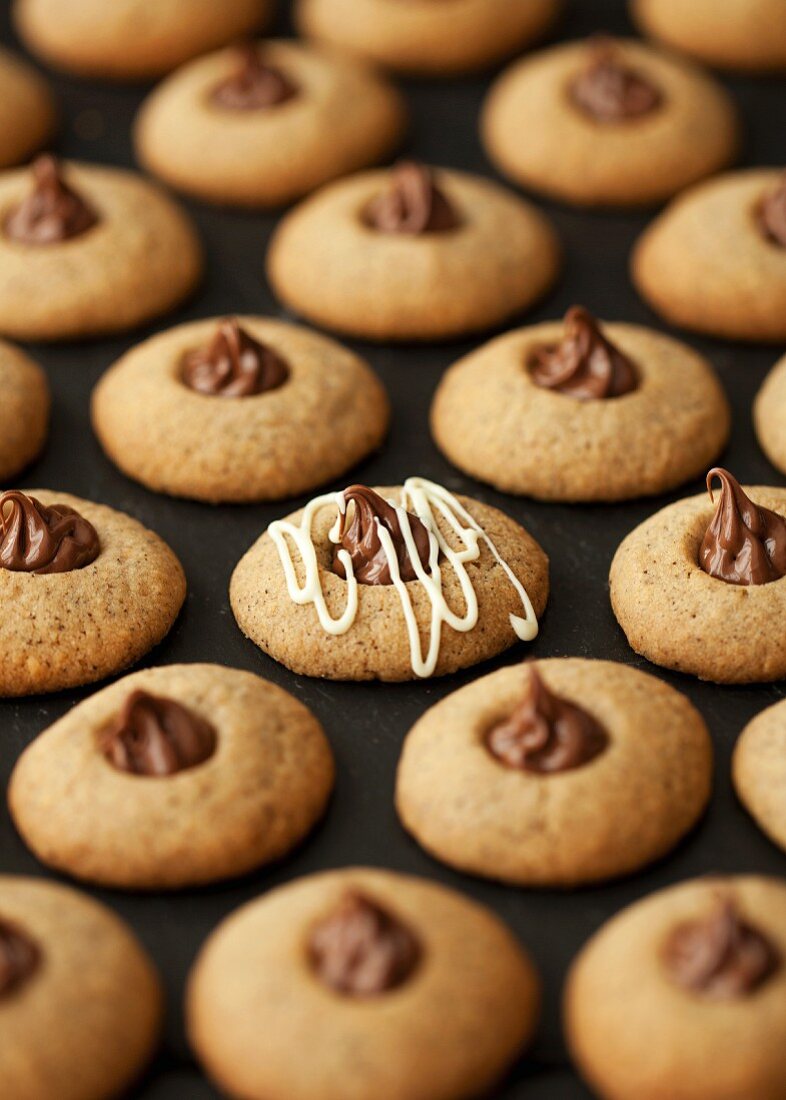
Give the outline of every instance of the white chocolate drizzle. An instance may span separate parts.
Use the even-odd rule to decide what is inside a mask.
[[[443,623],[463,634],[477,626],[479,612],[477,596],[465,566],[479,558],[483,542],[503,570],[520,598],[524,612],[523,616],[510,614],[511,627],[522,641],[531,641],[538,634],[538,622],[527,591],[501,556],[491,539],[455,497],[445,488],[425,479],[412,477],[403,484],[400,506],[388,501],[395,508],[406,547],[416,575],[416,582],[422,585],[431,605],[428,649],[424,655],[418,623],[407,584],[401,579],[398,559],[391,535],[384,525],[378,523],[378,535],[386,556],[393,584],[399,595],[408,635],[412,670],[419,677],[430,677],[436,668],[440,649]],[[347,505],[343,492],[320,495],[307,505],[298,524],[283,520],[273,522],[267,529],[279,553],[290,597],[297,605],[314,604],[322,629],[330,635],[343,635],[353,626],[358,610],[358,587],[349,553],[341,547],[337,552],[346,573],[347,601],[343,612],[337,619],[331,615],[326,604],[312,532],[314,517],[321,508],[333,505],[339,514],[328,535],[334,546],[340,542],[339,529]],[[443,590],[440,556],[449,563],[460,585],[466,606],[463,614],[455,613],[447,603]],[[430,546],[428,570],[424,569],[414,540],[409,517],[410,512],[417,516],[429,532]],[[460,547],[454,550],[441,532],[436,517],[437,512],[458,541]],[[303,584],[298,579],[292,544],[299,554],[304,573]]]

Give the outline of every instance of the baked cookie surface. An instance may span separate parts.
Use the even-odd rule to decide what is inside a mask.
[[[710,797],[713,748],[704,721],[686,698],[650,675],[607,661],[560,658],[504,668],[465,686],[428,710],[406,736],[397,773],[396,806],[403,825],[432,856],[462,871],[525,886],[576,886],[626,874],[664,856],[695,823]]]
[[[45,79],[19,57],[4,49],[0,49],[0,168],[5,168],[24,160],[43,145],[54,129],[55,121],[55,105],[50,91]]]
[[[652,308],[672,324],[725,339],[780,343],[786,339],[786,176],[777,169],[756,169],[729,173],[696,186],[677,198],[647,229],[636,244],[632,257],[632,275],[638,290]],[[768,226],[762,217],[766,205],[771,212]]]
[[[786,851],[786,703],[782,701],[765,709],[749,722],[742,732],[735,747],[732,766],[733,781],[738,797],[760,827],[775,844]]]
[[[108,371],[93,392],[92,421],[105,452],[125,473],[156,491],[214,502],[272,500],[294,496],[340,476],[382,443],[389,422],[389,403],[383,387],[365,361],[328,338],[299,327],[260,317],[242,317],[232,320],[213,319],[186,324],[157,335],[131,350]]]
[[[482,134],[488,154],[504,174],[524,186],[569,203],[591,206],[637,206],[661,202],[686,186],[729,165],[737,149],[737,120],[732,102],[721,86],[690,63],[629,39],[574,41],[517,61],[493,85],[482,115]]]
[[[416,878],[363,867],[312,875],[275,890],[241,908],[223,922],[203,947],[192,971],[187,994],[187,1023],[192,1046],[211,1077],[230,1095],[255,1100],[361,1100],[382,1095],[388,1100],[460,1100],[483,1093],[498,1079],[533,1033],[538,1010],[539,984],[530,961],[503,924],[486,909],[441,886]]]
[[[132,674],[78,705],[33,742],[18,761],[8,790],[12,815],[26,843],[43,862],[67,874],[107,886],[128,889],[169,889],[230,878],[282,857],[306,835],[323,812],[333,783],[333,758],[322,728],[309,711],[283,690],[251,674],[221,666],[196,664],[155,668]]]
[[[755,399],[753,412],[754,424],[759,444],[771,462],[782,472],[786,472],[786,355],[775,364],[765,379]]]
[[[124,1093],[153,1053],[162,1021],[162,991],[152,963],[129,928],[111,910],[71,888],[38,879],[0,875],[0,1033],[0,1095],[17,1100],[94,1100]]]
[[[333,179],[383,160],[401,139],[407,113],[402,99],[389,82],[356,61],[287,41],[268,41],[238,49],[230,49],[195,60],[168,78],[142,104],[135,127],[135,142],[140,162],[172,186],[206,201],[253,206],[274,206],[289,203]]]
[[[316,0],[298,0],[296,19],[301,33],[368,59],[385,67],[407,73],[431,76],[444,76],[483,69],[537,39],[553,23],[562,7],[562,0],[440,0],[439,4],[430,0]]]
[[[342,333],[379,341],[447,339],[494,326],[536,302],[555,281],[559,264],[559,247],[550,225],[537,210],[498,185],[475,176],[446,170],[431,171],[416,164],[401,164],[396,170],[368,172],[328,185],[283,217],[271,241],[266,268],[273,290],[286,306],[319,324]]]
[[[15,696],[57,691],[100,680],[135,662],[162,640],[175,621],[185,597],[186,584],[181,565],[164,541],[130,517],[111,508],[62,493],[35,489],[28,493],[10,492],[0,493],[0,600],[5,611],[0,622],[0,696]]]
[[[703,472],[728,441],[731,411],[721,386],[708,362],[687,346],[657,332],[629,324],[597,322],[584,310],[573,308],[562,323],[547,323],[504,334],[459,361],[443,375],[431,408],[431,427],[436,443],[449,460],[465,472],[500,489],[546,500],[577,501],[614,501],[661,493]],[[622,387],[616,377],[627,371]]]
[[[10,344],[0,340],[0,482],[12,478],[37,457],[44,445],[47,434],[51,401],[49,387],[44,371],[24,353]]]
[[[564,1010],[569,1046],[580,1070],[597,1095],[612,1100],[705,1100],[710,1097],[726,1100],[778,1100],[782,1094],[786,1060],[786,890],[781,880],[753,876],[706,876],[659,891],[628,907],[608,922],[589,940],[571,968],[566,987]]]

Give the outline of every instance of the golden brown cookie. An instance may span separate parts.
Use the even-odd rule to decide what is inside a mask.
[[[393,86],[360,63],[288,41],[274,41],[226,50],[203,57],[181,68],[156,89],[143,104],[134,129],[138,157],[145,167],[175,188],[210,202],[255,206],[277,206],[299,198],[331,180],[380,161],[390,154],[402,137],[407,113],[402,99]]]
[[[737,120],[732,102],[721,86],[690,63],[632,40],[594,40],[565,43],[514,63],[494,84],[483,112],[482,130],[487,152],[503,173],[521,185],[576,205],[632,206],[658,203],[690,184],[730,164],[737,149]]]
[[[14,0],[13,13],[16,28],[28,48],[48,64],[78,76],[117,80],[145,80],[164,74],[193,57],[231,42],[260,28],[272,10],[272,0],[168,0],[72,0],[64,5],[61,0]]]
[[[265,652],[297,673],[341,680],[405,680],[447,674],[494,656],[521,640],[533,640],[548,597],[548,558],[525,529],[494,508],[460,496],[422,478],[409,478],[402,487],[375,490],[358,485],[313,499],[306,508],[272,524],[241,560],[232,576],[229,599],[240,629]]]
[[[431,410],[431,427],[436,443],[450,461],[467,473],[502,490],[549,500],[578,501],[618,501],[663,492],[703,472],[728,441],[731,413],[724,393],[709,363],[686,345],[654,331],[629,324],[597,322],[584,310],[574,306],[563,323],[548,323],[517,330],[499,337],[459,361],[442,377]]]
[[[185,597],[186,583],[180,563],[166,544],[156,535],[122,512],[63,493],[35,489],[0,493],[0,602],[4,610],[0,622],[0,696],[39,694],[90,683],[123,670],[159,643],[172,627]]]
[[[326,186],[282,219],[271,242],[266,269],[274,291],[284,304],[313,322],[347,334],[380,341],[441,340],[492,327],[532,305],[555,281],[559,264],[559,248],[551,227],[533,207],[488,180],[454,171],[432,171],[408,162],[392,172],[368,172]]]
[[[637,243],[632,256],[632,276],[639,291],[656,312],[675,325],[726,339],[781,343],[786,339],[786,177],[780,170],[757,168],[725,175],[698,185],[676,199],[647,229]]]
[[[397,772],[396,806],[403,825],[432,856],[462,871],[522,886],[575,886],[627,874],[665,855],[697,821],[711,794],[712,746],[705,722],[685,697],[646,673],[613,662],[564,658],[506,667],[465,686],[429,709],[407,734]]]
[[[0,1095],[11,1100],[91,1100],[124,1094],[150,1057],[158,1038],[162,1015],[162,989],[152,963],[129,928],[109,909],[69,887],[38,879],[0,875]]]
[[[765,709],[749,722],[743,730],[735,747],[732,766],[733,781],[738,796],[760,827],[779,846],[786,851],[786,701],[782,701]]]
[[[706,877],[690,880],[648,896],[615,916],[592,937],[572,966],[565,991],[565,1020],[571,1054],[597,1097],[614,1100],[781,1100],[786,1066],[786,888],[780,880],[753,876]]]
[[[47,436],[51,399],[46,375],[38,365],[20,350],[4,341],[0,341],[0,483],[14,477],[37,457],[44,445]]]
[[[0,48],[0,168],[5,168],[24,160],[44,144],[54,130],[55,118],[54,102],[46,80],[20,58],[5,50]]]
[[[237,876],[285,855],[306,836],[322,813],[332,787],[334,769],[330,748],[319,723],[303,705],[279,688],[247,672],[206,664],[159,667],[133,674],[90,697],[41,734],[20,757],[11,779],[8,804],[24,841],[43,863],[78,878],[123,889],[170,889]]]
[[[130,351],[107,372],[93,392],[92,422],[106,453],[125,473],[156,491],[213,502],[271,500],[294,496],[340,476],[382,443],[389,422],[389,403],[383,387],[366,362],[332,340],[299,327],[260,317],[196,321],[156,335]]]
[[[204,945],[190,976],[186,1004],[189,1038],[198,1057],[221,1091],[244,1100],[414,1100],[464,1100],[487,1092],[532,1037],[538,1013],[539,983],[531,962],[505,926],[490,911],[444,887],[416,878],[363,867],[310,875],[246,904],[223,922]]]
[[[483,69],[524,47],[541,36],[554,21],[562,7],[561,0],[383,0],[297,0],[296,19],[301,33],[401,72],[431,76],[446,76]]]
[[[753,410],[754,424],[758,441],[770,461],[782,472],[786,472],[786,355],[779,360],[768,374],[755,399]]]

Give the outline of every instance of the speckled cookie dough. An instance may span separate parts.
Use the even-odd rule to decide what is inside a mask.
[[[782,701],[765,709],[749,722],[743,730],[735,747],[732,766],[734,786],[740,799],[762,830],[781,848],[786,850],[786,701]]]
[[[296,43],[275,41],[227,50],[195,60],[172,75],[144,101],[134,129],[138,157],[145,167],[179,190],[211,202],[255,206],[277,206],[299,198],[331,180],[384,160],[400,141],[407,114],[403,100],[393,86],[360,63]]]
[[[0,168],[5,168],[24,160],[43,145],[53,131],[55,123],[55,105],[50,91],[45,79],[19,57],[0,47]]]
[[[637,243],[632,256],[632,272],[635,285],[649,304],[671,324],[725,339],[780,343],[786,341],[786,177],[781,169],[756,169],[726,174],[696,186],[678,198],[647,229]],[[765,207],[769,212],[766,225],[763,216]]]
[[[688,185],[729,165],[737,149],[737,121],[733,103],[721,86],[690,63],[631,40],[586,40],[563,44],[517,62],[494,84],[484,109],[481,129],[487,151],[500,170],[519,184],[570,203],[592,206],[632,206],[659,203]]]
[[[561,0],[439,0],[349,0],[297,0],[296,19],[301,33],[398,71],[429,76],[447,76],[483,69],[537,40],[555,20],[563,5]]]
[[[37,457],[44,445],[47,436],[51,399],[46,375],[36,363],[14,346],[0,340],[0,485],[15,476]]]
[[[158,1039],[162,1017],[162,991],[152,963],[128,927],[106,907],[68,887],[38,879],[0,875],[0,1049],[0,1094],[10,1100],[91,1100],[124,1094],[149,1060]]]
[[[568,976],[564,1006],[568,1042],[573,1058],[596,1096],[616,1100],[781,1100],[786,1066],[786,886],[778,879],[752,876],[708,876],[683,882],[638,901],[607,922],[590,940],[575,961]]]
[[[27,168],[0,175],[0,332],[7,336],[32,341],[66,340],[125,331],[172,309],[193,290],[202,272],[202,251],[193,227],[179,207],[151,183],[126,171],[70,163],[62,169],[48,158],[39,158],[32,174]]]
[[[18,760],[9,788],[9,806],[22,838],[40,860],[59,871],[106,886],[128,889],[168,889],[210,882],[239,875],[282,857],[306,836],[324,810],[332,786],[334,770],[330,748],[318,722],[306,708],[281,689],[249,673],[213,665],[198,664],[155,668],[132,674],[81,703],[37,738]]]
[[[504,925],[487,909],[438,884],[386,871],[352,868],[309,876],[279,888],[247,904],[227,918],[206,942],[192,970],[187,991],[187,1026],[192,1046],[209,1075],[227,1095],[255,1100],[361,1100],[374,1096],[392,1100],[465,1100],[488,1092],[532,1037],[538,1014],[539,980],[527,956]]]
[[[69,0],[65,6],[61,0],[14,0],[13,15],[17,31],[31,52],[58,69],[84,77],[118,80],[146,80],[162,75],[191,58],[258,30],[272,11],[273,0],[110,0]]]
[[[0,602],[5,610],[0,622],[0,697],[57,691],[102,679],[132,664],[160,642],[172,627],[185,597],[186,584],[181,565],[167,545],[155,534],[124,513],[57,491],[35,490],[0,494]],[[45,508],[45,521],[29,501],[32,497]]]
[[[563,323],[546,323],[502,335],[458,362],[442,378],[431,409],[431,428],[437,444],[449,460],[468,474],[507,492],[560,501],[616,501],[664,492],[702,473],[724,447],[730,430],[730,411],[726,397],[709,363],[686,345],[657,332],[630,324],[595,322],[584,310],[572,309]],[[615,374],[621,356],[630,376],[624,392],[614,390]],[[538,355],[554,358],[554,369],[544,378],[538,371]]]
[[[394,172],[366,172],[324,187],[284,217],[273,236],[266,267],[273,290],[285,305],[318,324],[348,334],[379,341],[442,340],[492,327],[535,303],[555,281],[559,265],[559,247],[548,221],[530,205],[488,180],[449,170],[430,171],[408,163]]]
[[[776,363],[767,376],[755,399],[753,412],[755,429],[758,442],[769,459],[782,473],[786,473],[786,355]]]

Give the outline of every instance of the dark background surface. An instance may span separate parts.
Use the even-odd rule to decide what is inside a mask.
[[[233,566],[270,521],[302,505],[304,498],[283,505],[215,508],[155,496],[120,475],[102,455],[89,427],[88,398],[100,375],[124,350],[156,330],[152,327],[118,340],[31,350],[47,369],[54,394],[52,434],[43,458],[21,478],[21,486],[59,489],[111,505],[136,517],[168,541],[184,564],[190,585],[186,606],[170,636],[144,663],[212,661],[260,673],[297,695],[323,721],[337,758],[338,786],[325,822],[297,853],[280,865],[227,885],[169,896],[139,896],[91,890],[130,922],[162,971],[168,994],[167,1026],[162,1052],[136,1095],[147,1100],[201,1099],[216,1096],[195,1070],[183,1034],[181,1005],[185,975],[201,943],[223,916],[271,887],[319,869],[365,863],[430,877],[472,895],[509,922],[535,959],[545,981],[545,1014],[535,1047],[498,1095],[507,1098],[578,1100],[589,1095],[569,1067],[560,1028],[559,997],[567,965],[589,935],[621,907],[660,887],[708,871],[784,873],[786,858],[762,836],[736,802],[729,781],[729,758],[736,736],[753,714],[784,696],[784,687],[719,688],[660,671],[661,678],[687,693],[710,725],[717,752],[715,792],[706,819],[665,862],[622,882],[572,893],[528,892],[473,880],[432,862],[403,832],[393,810],[394,774],[402,740],[417,716],[447,693],[497,666],[530,657],[574,655],[615,659],[656,671],[631,653],[608,605],[607,574],[613,552],[626,533],[663,503],[702,489],[699,481],[666,498],[613,507],[563,507],[507,497],[457,474],[438,454],[426,429],[429,401],[444,368],[481,341],[431,348],[356,347],[378,370],[394,400],[394,424],[386,446],[352,476],[371,485],[396,483],[413,474],[423,475],[501,508],[522,522],[545,547],[552,561],[552,596],[536,643],[517,646],[500,660],[444,680],[391,686],[323,683],[295,677],[242,638],[228,607],[227,586]],[[628,251],[649,216],[585,213],[544,204],[565,242],[566,266],[560,285],[531,317],[532,322],[559,317],[572,303],[582,303],[601,317],[662,326],[635,294],[627,275]],[[281,315],[262,275],[265,245],[277,218],[189,205],[209,254],[207,277],[194,301],[158,325],[235,312]],[[413,113],[406,153],[433,163],[494,175],[476,136],[478,112],[489,77],[440,83],[402,82]],[[113,88],[53,76],[63,116],[56,151],[67,157],[134,167],[128,128],[145,89]],[[757,448],[749,417],[753,395],[780,352],[686,338],[716,365],[734,404],[734,433],[724,461],[743,482],[785,484]],[[725,80],[740,105],[745,127],[744,164],[783,164],[786,159],[786,84],[776,80]],[[95,687],[52,697],[0,703],[0,779],[4,784],[22,748]],[[622,0],[573,0],[556,36],[568,39],[598,31],[631,33]],[[47,875],[19,841],[4,805],[0,809],[0,871]],[[7,0],[0,0],[0,33],[12,43]],[[289,33],[288,18],[282,14],[278,30]]]

